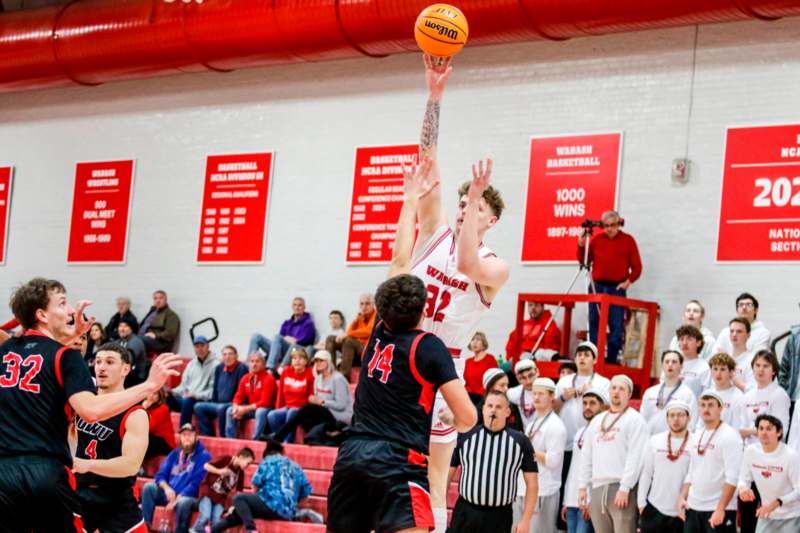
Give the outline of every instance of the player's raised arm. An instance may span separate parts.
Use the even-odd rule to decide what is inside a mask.
[[[107,478],[123,478],[136,475],[143,461],[148,445],[149,422],[147,414],[142,408],[130,413],[125,421],[124,436],[122,440],[121,456],[109,459],[89,459],[73,458],[73,470],[77,473],[85,473],[90,472]]]
[[[473,177],[465,196],[460,202],[460,211],[459,215],[462,219],[458,237],[457,260],[457,269],[482,286],[490,288],[495,292],[503,286],[509,277],[509,268],[507,263],[493,255],[486,257],[480,257],[481,233],[496,222],[497,217],[484,199],[484,194],[489,187],[493,161],[488,158],[485,163],[481,161],[476,165],[472,166]]]
[[[420,199],[431,193],[434,188],[438,187],[438,181],[430,182],[429,175],[433,161],[431,157],[426,155],[422,157],[421,165],[408,168],[403,165],[404,183],[404,202],[398,220],[396,234],[393,249],[392,260],[389,271],[388,277],[410,272],[412,255],[414,246],[417,211]]]
[[[455,379],[444,384],[439,388],[453,416],[453,420],[451,424],[458,432],[463,433],[468,431],[474,427],[477,422],[477,414],[476,409],[469,396],[461,380]]]
[[[452,70],[450,58],[437,58],[427,54],[423,56],[426,69],[426,79],[429,93],[421,131],[420,146],[420,157],[430,156],[433,160],[430,176],[431,180],[438,184],[440,177],[437,159],[438,147],[439,119],[442,96],[448,79]],[[441,202],[441,188],[436,186],[425,197],[420,199],[418,211],[419,215],[420,229],[418,242],[425,242],[438,228],[446,223],[446,217]]]

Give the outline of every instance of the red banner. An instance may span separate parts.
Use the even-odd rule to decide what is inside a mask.
[[[68,253],[68,263],[125,263],[127,235],[133,176],[133,160],[77,163]]]
[[[581,223],[588,218],[597,220],[604,211],[616,208],[617,191],[622,141],[622,133],[605,133],[601,134],[586,134],[552,137],[536,137],[531,140],[531,150],[522,258],[522,262],[536,262],[559,263],[576,261],[577,238],[581,235]]]
[[[4,264],[5,260],[8,231],[11,194],[13,171],[13,167],[0,167],[0,264]]]
[[[800,125],[784,125],[728,128],[724,165],[717,253],[717,261],[800,261]]]
[[[404,145],[400,146],[357,148],[349,224],[347,255],[347,262],[355,264],[386,263],[391,261],[397,221],[403,201],[403,183],[402,164],[409,166],[417,161],[419,149],[418,145]]]
[[[264,261],[264,249],[268,200],[271,178],[272,153],[243,154],[208,156],[207,162],[197,254],[197,263],[260,263]]]

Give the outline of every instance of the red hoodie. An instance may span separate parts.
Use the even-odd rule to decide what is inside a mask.
[[[273,408],[275,404],[276,390],[276,383],[274,377],[267,370],[263,370],[257,373],[249,372],[243,376],[239,383],[232,403],[236,405],[250,405],[255,404],[257,408]]]
[[[172,422],[169,410],[166,404],[163,403],[156,406],[152,406],[147,409],[149,420],[149,433],[153,435],[161,438],[172,448],[176,447],[175,438],[175,431]]]
[[[297,373],[292,366],[288,366],[284,370],[279,381],[276,408],[286,407],[291,408],[297,408],[301,407],[307,403],[308,397],[314,393],[314,377],[311,368],[307,367],[303,373]]]
[[[531,318],[523,322],[522,343],[522,352],[531,352],[536,344],[542,330],[549,320],[551,316],[551,312],[545,309],[538,319]],[[538,348],[554,350],[559,353],[561,345],[561,333],[555,321],[552,322]],[[509,336],[506,348],[507,358],[513,359],[514,365],[519,360],[521,353],[515,349],[518,334],[517,330],[513,330]]]

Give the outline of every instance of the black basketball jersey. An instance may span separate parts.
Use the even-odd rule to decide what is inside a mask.
[[[441,340],[433,334],[416,330],[394,334],[381,321],[375,327],[362,357],[362,366],[355,398],[352,435],[390,440],[427,455],[433,405],[436,392],[441,385],[458,378],[451,355]]]
[[[74,393],[96,390],[81,354],[36,331],[28,330],[20,337],[10,339],[0,346],[0,457],[28,455],[40,455],[53,457],[70,467],[72,463],[67,437],[68,426],[71,415],[68,400]]]
[[[78,440],[77,444],[76,457],[84,459],[112,459],[122,456],[122,445],[127,417],[136,410],[145,410],[141,405],[136,405],[124,412],[105,420],[93,423],[88,423],[76,415],[75,423]],[[132,488],[135,483],[136,475],[124,478],[110,478],[91,473],[76,474],[77,483],[79,488],[101,488],[105,491],[124,491]]]

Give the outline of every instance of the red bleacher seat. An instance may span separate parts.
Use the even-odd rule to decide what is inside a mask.
[[[359,379],[361,368],[362,367],[352,367],[351,370],[350,379],[350,383],[353,384],[357,384]]]

